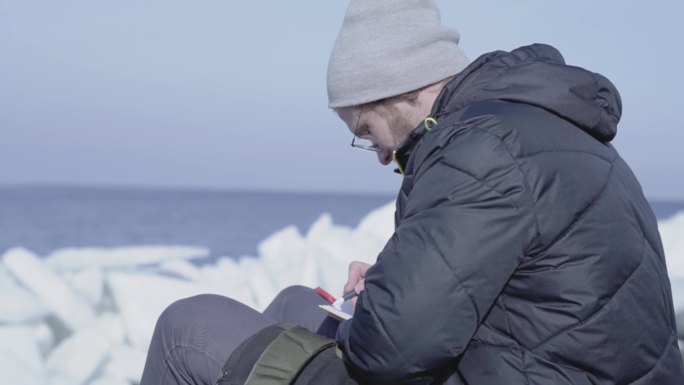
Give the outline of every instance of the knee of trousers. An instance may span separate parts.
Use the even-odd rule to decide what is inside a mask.
[[[163,331],[169,331],[188,324],[194,323],[198,315],[203,314],[209,314],[214,310],[218,308],[225,309],[233,304],[238,304],[237,302],[229,298],[218,295],[210,294],[203,294],[178,300],[169,305],[161,314],[157,321],[157,328]]]
[[[318,299],[319,295],[312,289],[308,287],[299,285],[294,285],[286,288],[279,292],[272,302],[275,306],[280,305],[296,303],[301,302],[306,299]]]
[[[308,287],[300,285],[293,285],[287,287],[280,291],[273,301],[283,302],[287,302],[304,298],[311,296],[314,297],[319,295],[315,291]]]

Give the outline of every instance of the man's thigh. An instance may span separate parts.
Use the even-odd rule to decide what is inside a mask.
[[[253,309],[227,297],[215,295],[201,295],[178,301],[168,307],[158,319],[150,347],[141,382],[142,385],[195,384],[212,384],[220,375],[221,368],[237,346],[256,332],[274,323],[274,321]]]

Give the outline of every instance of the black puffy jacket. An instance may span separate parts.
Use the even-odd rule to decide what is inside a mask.
[[[439,123],[430,131],[417,129],[399,150],[408,161],[396,209],[396,231],[368,273],[353,319],[342,323],[337,338],[354,373],[366,384],[438,384],[450,375],[453,382],[478,385],[684,384],[684,370],[677,344],[670,286],[656,220],[632,172],[611,144],[621,112],[619,93],[605,77],[565,64],[561,55],[551,46],[533,45],[510,52],[494,52],[479,58],[447,85],[435,103],[432,115]]]

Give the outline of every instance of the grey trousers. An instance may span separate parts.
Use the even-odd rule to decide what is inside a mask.
[[[221,369],[230,355],[238,345],[250,336],[267,326],[277,322],[286,322],[299,325],[327,337],[333,338],[339,322],[328,317],[316,306],[327,302],[312,289],[301,286],[292,286],[282,291],[262,314],[230,298],[216,295],[201,295],[177,301],[168,307],[158,319],[150,346],[140,385],[180,384],[185,385],[213,385],[221,374]]]

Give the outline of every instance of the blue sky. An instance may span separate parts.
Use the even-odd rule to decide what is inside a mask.
[[[374,154],[350,148],[350,133],[326,106],[325,74],[328,57],[348,3],[342,0],[262,1],[137,1],[129,0],[40,2],[20,0],[0,1],[0,184],[42,183],[316,191],[373,192],[394,193],[401,179],[376,161]],[[562,51],[568,63],[602,73],[616,84],[623,98],[624,112],[615,145],[638,176],[649,199],[684,199],[681,101],[684,79],[681,71],[684,1],[579,0],[571,2],[541,0],[493,1],[437,1],[442,11],[442,22],[460,30],[462,48],[471,59],[491,50],[507,50],[533,42],[551,43]]]

